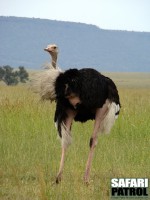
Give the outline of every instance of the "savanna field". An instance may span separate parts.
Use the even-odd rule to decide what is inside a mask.
[[[58,171],[61,153],[61,147],[53,121],[55,107],[55,103],[45,102],[40,101],[38,95],[32,93],[28,84],[15,86],[6,86],[0,82],[0,176],[0,199],[3,200],[105,200],[110,199],[110,179],[115,177],[128,178],[150,178],[150,85],[150,73],[106,73],[106,75],[112,78],[118,87],[122,107],[119,117],[112,130],[110,135],[100,135],[98,144],[96,148],[92,166],[90,183],[88,186],[83,183],[83,177],[89,150],[89,140],[91,136],[93,127],[93,120],[84,124],[78,123],[73,123],[72,131],[73,141],[72,145],[68,149],[62,183],[55,185],[55,177]]]

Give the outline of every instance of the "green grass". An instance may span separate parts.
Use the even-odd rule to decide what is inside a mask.
[[[53,119],[55,108],[55,104],[50,104],[49,102],[41,103],[36,95],[35,95],[25,86],[8,87],[3,85],[0,86],[0,156],[1,160],[0,167],[0,199],[5,200],[52,200],[97,200],[95,199],[105,200],[110,199],[110,179],[116,177],[130,178],[145,177],[150,179],[150,160],[149,156],[150,136],[150,125],[149,121],[150,105],[150,88],[147,81],[145,86],[146,77],[142,82],[140,87],[134,87],[135,82],[138,78],[133,77],[133,81],[131,85],[126,85],[119,84],[117,75],[112,74],[119,86],[119,91],[121,99],[122,107],[120,115],[113,128],[110,135],[103,135],[99,136],[99,141],[95,151],[91,174],[90,185],[87,187],[83,182],[83,176],[89,149],[89,141],[93,127],[93,122],[90,121],[84,124],[74,122],[72,131],[73,139],[73,143],[68,149],[62,183],[57,186],[54,182],[59,166],[61,150],[61,146],[54,126]]]

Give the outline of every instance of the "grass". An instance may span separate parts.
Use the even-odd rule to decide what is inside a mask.
[[[111,74],[119,86],[119,90],[122,106],[121,113],[112,130],[110,135],[105,135],[99,136],[99,142],[96,148],[91,174],[91,181],[88,187],[83,184],[83,176],[89,149],[89,141],[94,123],[90,121],[84,124],[78,123],[73,123],[73,144],[69,147],[65,164],[65,168],[62,182],[58,185],[54,184],[55,179],[59,166],[61,150],[61,146],[53,123],[53,119],[55,108],[55,104],[50,104],[49,102],[41,103],[36,95],[29,90],[27,86],[19,86],[11,87],[0,85],[0,155],[1,159],[0,168],[0,199],[5,200],[67,200],[92,200],[99,199],[105,200],[110,199],[110,179],[116,177],[130,178],[131,177],[137,178],[142,177],[150,178],[150,160],[149,156],[150,136],[150,125],[149,121],[150,105],[150,87],[146,78],[142,81],[140,76],[135,75],[130,81],[128,86],[128,76],[124,77],[123,86],[120,77],[116,74]],[[138,83],[141,87],[135,86],[135,80],[139,79]]]

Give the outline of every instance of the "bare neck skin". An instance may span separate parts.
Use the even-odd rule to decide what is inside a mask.
[[[56,68],[57,58],[57,54],[50,53],[51,57],[52,58],[51,63],[54,68]]]

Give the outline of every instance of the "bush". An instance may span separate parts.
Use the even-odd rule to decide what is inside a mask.
[[[28,76],[29,76],[27,72],[23,66],[21,66],[20,65],[19,70],[15,70],[14,72],[14,69],[8,65],[0,67],[0,81],[2,81],[6,83],[8,85],[16,85],[20,82],[24,83],[28,80]]]

